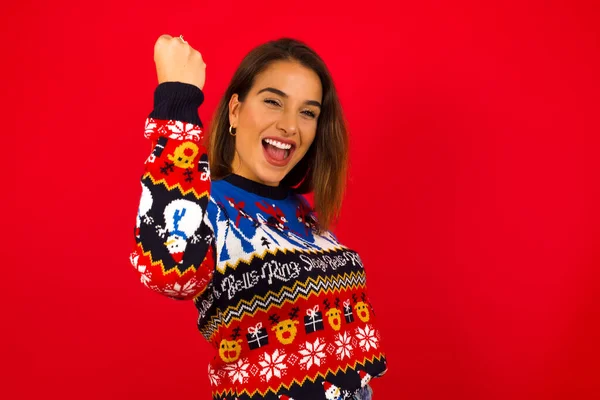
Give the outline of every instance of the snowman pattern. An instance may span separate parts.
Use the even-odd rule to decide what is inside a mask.
[[[355,392],[343,389],[327,381],[322,382],[323,388],[325,392],[325,396],[327,400],[341,400],[354,399],[356,394]],[[371,375],[363,371],[359,371],[359,375],[361,379],[361,388],[365,388],[371,379]]]
[[[178,263],[182,262],[183,255],[189,240],[193,243],[197,242],[199,239],[195,234],[201,224],[203,212],[199,205],[191,201],[183,199],[177,199],[168,204],[164,210],[165,228],[158,227],[159,235],[163,237],[167,236],[164,243],[174,260]]]
[[[340,388],[335,385],[330,383],[330,382],[325,381],[323,382],[323,386],[325,393],[326,399],[329,400],[340,400],[343,398],[342,395]]]

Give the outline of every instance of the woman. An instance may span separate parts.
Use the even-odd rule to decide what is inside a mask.
[[[386,362],[365,284],[365,273],[358,254],[339,243],[329,229],[341,205],[347,169],[348,140],[339,100],[327,67],[315,52],[298,41],[286,39],[270,42],[251,50],[237,69],[213,120],[207,146],[203,145],[204,131],[197,111],[203,100],[206,67],[200,54],[183,39],[162,35],[156,42],[154,54],[159,84],[154,93],[154,109],[146,121],[146,136],[152,141],[152,153],[146,161],[135,234],[136,238],[131,260],[146,286],[173,299],[192,299],[199,312],[198,328],[216,350],[208,369],[214,399],[371,399],[370,379],[386,372]],[[314,192],[315,213],[301,194]]]

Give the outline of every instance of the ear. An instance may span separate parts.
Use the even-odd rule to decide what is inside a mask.
[[[231,97],[229,101],[229,121],[230,125],[237,128],[239,119],[239,114],[242,103],[239,101],[239,97],[237,93],[234,93]]]

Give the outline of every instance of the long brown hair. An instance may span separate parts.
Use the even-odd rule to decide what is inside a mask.
[[[266,69],[274,61],[294,61],[312,70],[320,77],[323,93],[322,106],[317,125],[316,136],[308,151],[292,170],[281,181],[280,186],[294,187],[296,192],[303,194],[313,192],[315,210],[319,223],[318,230],[322,232],[330,229],[339,215],[345,190],[348,165],[348,152],[349,142],[346,122],[334,83],[327,67],[322,59],[304,43],[290,38],[281,38],[255,47],[244,58],[237,69],[213,117],[208,138],[208,152],[212,179],[218,180],[230,174],[235,151],[235,138],[228,134],[229,126],[229,99],[237,92],[240,102],[244,101],[252,86],[256,76]]]

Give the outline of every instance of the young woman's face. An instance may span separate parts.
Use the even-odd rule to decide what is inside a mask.
[[[296,62],[284,61],[273,62],[265,71],[256,76],[255,81],[244,102],[240,102],[237,93],[232,96],[229,103],[229,115],[230,123],[236,130],[236,150],[231,168],[234,173],[263,184],[277,186],[286,175],[304,156],[315,138],[322,99],[322,87],[318,74]]]

